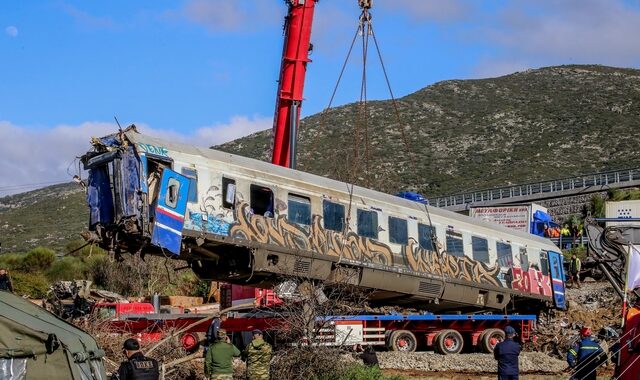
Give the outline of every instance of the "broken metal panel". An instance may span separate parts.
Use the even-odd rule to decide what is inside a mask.
[[[186,210],[190,182],[188,178],[167,168],[163,172],[158,200],[158,204],[156,208],[152,243],[177,255],[180,254],[182,235],[182,231],[184,224],[184,218]]]
[[[140,164],[133,147],[131,145],[124,147],[120,158],[113,160],[113,183],[116,196],[116,218],[120,218],[132,216],[139,216],[140,212],[139,208],[140,204]]]
[[[97,224],[108,225],[114,222],[113,207],[113,200],[108,169],[106,164],[89,170],[87,190],[87,201],[90,211],[90,230],[93,230]]]

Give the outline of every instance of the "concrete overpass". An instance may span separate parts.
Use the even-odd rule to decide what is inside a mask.
[[[640,186],[640,168],[604,172],[568,178],[520,185],[515,185],[432,198],[428,198],[431,205],[462,213],[472,207],[530,203],[539,203],[548,207],[562,206],[562,202],[556,201],[563,198],[579,200],[580,206],[595,193],[601,193],[613,188],[627,188]],[[567,209],[568,212],[551,212],[556,215],[576,213],[576,211]]]

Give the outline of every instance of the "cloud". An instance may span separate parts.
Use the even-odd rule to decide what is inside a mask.
[[[184,19],[190,22],[204,27],[212,32],[254,32],[261,29],[266,26],[276,25],[281,23],[286,9],[283,5],[276,2],[260,0],[247,0],[239,1],[217,0],[189,0],[177,11],[166,12],[164,17]]]
[[[196,130],[194,136],[190,137],[191,141],[195,144],[210,146],[217,145],[264,130],[271,128],[273,124],[273,118],[269,117],[256,117],[250,118],[243,116],[234,116],[229,123],[217,124],[200,128]]]
[[[78,9],[73,6],[68,4],[62,3],[61,8],[70,16],[81,26],[85,28],[92,29],[111,29],[115,28],[116,24],[112,18],[107,16],[94,16],[84,11]]]
[[[71,181],[73,175],[77,173],[77,161],[74,166],[74,159],[90,149],[90,137],[95,136],[102,136],[115,132],[118,126],[113,123],[99,122],[87,122],[77,125],[61,125],[45,130],[20,126],[4,121],[0,121],[0,176],[3,180],[0,189],[0,196],[21,192],[54,183]],[[143,123],[136,123],[140,132],[169,140],[206,147],[223,143],[262,130],[270,128],[272,124],[272,118],[236,116],[227,123],[220,123],[199,128],[192,134],[185,134],[174,131],[154,129]]]
[[[491,60],[480,60],[475,71],[479,73],[491,68],[486,65],[508,66],[521,64],[513,62],[527,62],[530,67],[544,66],[563,63],[594,63],[626,67],[640,65],[640,40],[634,37],[640,35],[640,10],[621,0],[568,0],[560,2],[549,0],[523,0],[516,3],[509,3],[493,17],[474,31],[474,40],[488,42],[495,51]]]
[[[439,0],[379,0],[380,5],[383,12],[392,11],[408,15],[412,20],[421,22],[425,21],[446,22],[453,22],[465,19],[471,14],[473,7],[469,1],[459,0],[449,0],[445,1]],[[378,7],[377,3],[373,6]]]
[[[14,26],[8,26],[7,28],[6,26],[5,32],[7,35],[13,38],[17,37],[18,35],[18,29]]]
[[[531,64],[525,62],[506,60],[495,59],[484,57],[476,65],[471,75],[472,78],[491,78],[511,74],[515,72],[520,72],[532,68]]]

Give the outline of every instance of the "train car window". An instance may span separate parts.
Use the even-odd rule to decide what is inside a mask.
[[[418,239],[420,248],[431,251],[435,251],[435,247],[433,241],[433,235],[435,235],[435,227],[419,223],[418,226]]]
[[[222,204],[223,208],[231,209],[235,209],[235,203],[236,183],[234,179],[223,177],[222,180]]]
[[[541,250],[540,255],[540,271],[541,269],[543,275],[545,276],[549,276],[549,264],[547,252]]]
[[[484,238],[472,236],[472,255],[473,259],[481,262],[488,263],[490,262],[489,257],[488,241]]]
[[[372,211],[357,209],[357,231],[358,235],[370,238],[378,239],[378,216],[376,211]]]
[[[196,169],[183,167],[180,173],[189,179],[189,190],[188,197],[187,201],[193,203],[197,202],[198,198],[197,183],[197,173]]]
[[[528,270],[529,268],[529,262],[526,248],[522,247],[519,252],[520,254],[520,264],[522,269],[524,270]]]
[[[323,203],[323,224],[325,229],[334,230],[332,231],[342,232],[344,227],[345,209],[344,205],[339,204],[324,200]]]
[[[253,184],[250,187],[250,206],[252,210],[254,215],[261,215],[267,217],[274,217],[273,198],[273,193],[271,189],[267,187]]]
[[[510,244],[499,242],[497,242],[497,252],[498,264],[502,267],[512,267],[513,263],[513,257],[512,248]]]
[[[452,231],[447,231],[446,238],[447,253],[453,256],[462,257],[464,256],[464,248],[463,243],[462,234]]]
[[[407,220],[390,216],[388,219],[389,231],[389,239],[391,243],[401,244],[408,245],[408,233]]]
[[[307,225],[311,225],[311,203],[309,198],[296,195],[292,194],[289,194],[288,199],[288,217],[289,221],[300,224]]]
[[[172,208],[176,208],[179,196],[180,183],[177,179],[173,178],[169,178],[165,198],[165,202],[168,207]]]

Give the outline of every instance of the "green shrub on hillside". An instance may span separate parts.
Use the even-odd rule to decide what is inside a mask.
[[[21,296],[26,294],[29,298],[38,299],[45,298],[49,289],[49,282],[43,274],[35,272],[33,273],[25,273],[17,271],[10,274],[11,276],[16,294]]]
[[[66,244],[65,249],[66,255],[70,256],[86,258],[87,257],[91,257],[99,255],[105,255],[108,253],[101,248],[95,245],[88,245],[82,240],[73,240]]]
[[[176,294],[181,295],[199,297],[203,297],[204,301],[207,302],[207,297],[209,294],[210,286],[210,282],[201,280],[191,271],[186,271],[178,277],[176,289]]]
[[[98,255],[94,256],[85,258],[85,264],[87,272],[88,277],[92,280],[95,286],[101,288],[114,291],[116,290],[110,288],[109,285],[110,268],[112,264],[110,258],[105,255]]]
[[[24,255],[22,254],[4,254],[0,256],[0,268],[11,270],[18,270],[21,266],[23,261]]]
[[[88,272],[86,264],[80,259],[76,257],[69,256],[55,261],[49,269],[47,270],[46,275],[49,280],[53,282],[61,280],[68,280],[87,279],[87,272]]]
[[[20,267],[21,270],[28,273],[35,271],[45,271],[49,269],[55,260],[55,254],[53,250],[43,247],[37,247],[27,253],[22,260]]]

